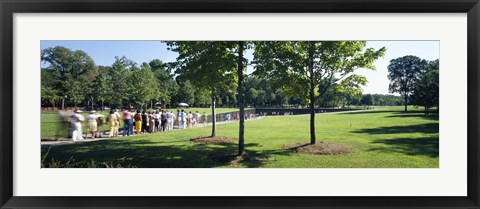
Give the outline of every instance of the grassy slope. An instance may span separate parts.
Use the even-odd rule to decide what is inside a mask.
[[[377,109],[373,111],[317,115],[316,120],[317,141],[325,141],[353,146],[354,152],[344,156],[321,156],[291,153],[283,150],[282,146],[298,142],[309,142],[309,116],[287,116],[269,117],[259,120],[246,122],[245,141],[247,150],[254,151],[268,159],[268,161],[241,163],[220,162],[211,160],[211,155],[235,154],[237,148],[236,144],[228,145],[203,145],[190,142],[189,139],[200,136],[206,136],[211,132],[209,127],[123,138],[87,143],[52,147],[48,156],[65,161],[72,157],[77,161],[87,161],[91,159],[103,162],[129,164],[139,167],[272,167],[276,168],[293,167],[343,168],[352,167],[361,168],[428,167],[438,167],[439,163],[438,152],[439,137],[438,130],[438,116],[425,117],[421,112],[401,112],[402,107]],[[236,138],[238,134],[238,124],[232,123],[218,126],[217,134]]]

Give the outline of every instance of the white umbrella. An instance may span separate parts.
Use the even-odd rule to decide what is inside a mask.
[[[187,107],[190,106],[186,103],[179,103],[178,106],[183,107]]]

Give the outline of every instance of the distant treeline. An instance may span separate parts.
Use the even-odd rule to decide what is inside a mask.
[[[167,64],[158,59],[153,60],[139,64],[125,57],[116,57],[111,66],[97,66],[88,54],[80,50],[73,51],[67,48],[59,46],[58,47],[43,49],[41,57],[42,62],[41,75],[41,107],[82,107],[98,109],[103,107],[118,108],[128,107],[133,108],[151,108],[176,106],[180,102],[188,103],[190,106],[207,107],[211,105],[210,92],[195,87],[189,80],[183,80],[174,74]],[[216,101],[220,106],[233,106],[237,103],[234,91],[218,93]]]
[[[345,96],[341,94],[335,94],[333,95],[329,95],[324,101],[320,102],[320,107],[328,107],[332,108],[334,107],[367,106],[399,106],[404,105],[403,97],[387,94],[365,94],[350,96]]]
[[[43,63],[41,71],[41,107],[83,107],[96,109],[103,107],[117,108],[128,107],[141,108],[172,107],[181,102],[187,103],[191,106],[208,107],[212,104],[210,93],[202,88],[198,88],[190,81],[177,76],[167,64],[158,59],[143,63],[139,65],[125,57],[116,57],[111,66],[97,66],[89,55],[80,50],[75,51],[59,46],[58,47],[43,49],[41,58]],[[304,92],[287,92],[283,89],[276,87],[270,80],[260,76],[248,75],[245,79],[244,87],[245,91],[245,102],[248,107],[308,107],[309,103],[307,97]],[[387,105],[403,105],[404,103],[401,97],[392,95],[368,94],[362,95],[360,90],[353,94],[343,89],[338,84],[334,83],[331,89],[314,102],[320,107],[330,108],[354,106]],[[215,98],[216,106],[221,107],[236,107],[238,103],[235,91],[223,91],[217,93]]]

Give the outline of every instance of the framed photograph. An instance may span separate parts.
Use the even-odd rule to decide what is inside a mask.
[[[254,1],[227,1],[189,0],[177,2],[160,0],[146,1],[41,1],[1,1],[1,89],[0,198],[1,208],[208,208],[212,207],[233,208],[479,208],[478,80],[479,62],[479,0],[388,1]]]

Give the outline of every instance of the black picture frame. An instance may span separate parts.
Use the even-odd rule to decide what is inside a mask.
[[[1,208],[479,208],[479,153],[480,149],[478,141],[479,131],[478,121],[479,117],[479,86],[480,54],[479,35],[480,5],[478,0],[343,0],[332,1],[328,0],[207,0],[91,0],[0,0],[1,20],[1,54],[0,58],[1,68],[0,115],[1,119],[0,132],[0,202]],[[468,155],[468,195],[464,197],[307,197],[27,197],[13,196],[13,120],[13,111],[16,107],[13,103],[13,14],[18,13],[157,13],[155,12],[174,13],[228,12],[237,13],[261,12],[272,13],[294,12],[299,13],[443,13],[468,13]]]

